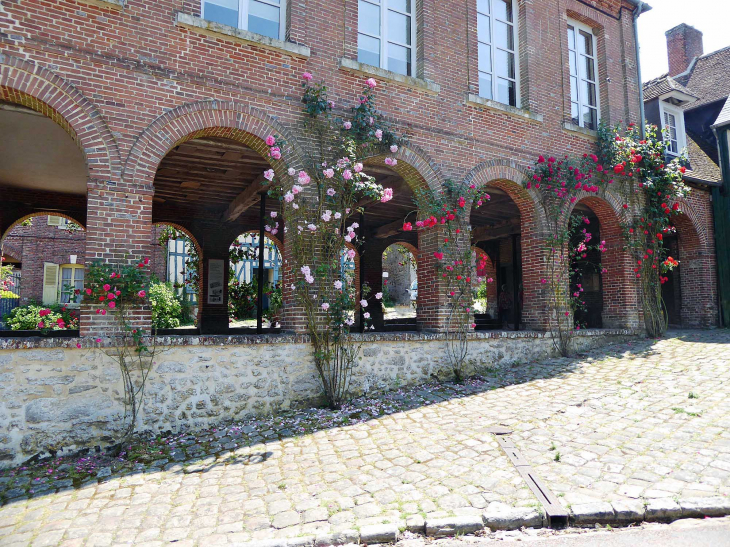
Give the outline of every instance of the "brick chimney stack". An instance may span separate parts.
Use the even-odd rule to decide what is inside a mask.
[[[687,69],[694,58],[703,55],[703,34],[693,27],[683,23],[665,32],[666,33],[668,58],[669,62],[669,75],[673,77],[683,72]]]

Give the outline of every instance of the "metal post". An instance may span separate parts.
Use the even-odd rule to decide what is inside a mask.
[[[262,333],[263,306],[264,265],[265,235],[266,193],[262,193],[260,204],[260,223],[259,230],[258,255],[257,298],[257,325],[256,329],[258,334]]]
[[[518,332],[519,328],[521,310],[519,307],[519,282],[518,263],[517,234],[512,234],[512,243],[513,289],[513,308],[514,330]]]
[[[365,277],[365,272],[363,256],[364,252],[364,230],[365,218],[364,213],[360,213],[360,223],[359,233],[360,237],[359,254],[358,252],[359,263],[358,288],[357,293],[360,299],[362,299],[362,289]],[[364,326],[365,328],[363,313],[364,315],[364,309],[360,306],[359,328],[359,332],[364,332]]]

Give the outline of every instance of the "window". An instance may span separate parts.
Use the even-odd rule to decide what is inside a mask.
[[[283,40],[285,35],[284,21],[285,7],[285,0],[202,0],[202,17],[208,20],[238,28],[273,38]]]
[[[666,143],[666,153],[672,155],[679,155],[682,150],[686,147],[686,139],[684,127],[684,115],[683,111],[663,101],[660,104],[660,113],[664,139]]]
[[[572,20],[568,25],[568,37],[570,72],[571,110],[571,116],[574,124],[593,130],[598,130],[599,108],[599,101],[597,85],[596,48],[595,38],[591,29]]]
[[[479,71],[479,95],[512,106],[518,106],[518,72],[516,52],[517,37],[516,28],[516,10],[514,0],[477,0],[478,67]]]
[[[80,265],[64,265],[60,267],[60,304],[66,304],[71,303],[71,305],[80,303],[80,297],[75,299],[78,301],[73,303],[75,290],[83,291],[84,279],[84,266]]]
[[[414,48],[416,38],[413,9],[414,0],[359,0],[358,7],[358,61],[404,75],[411,76],[415,75]]]

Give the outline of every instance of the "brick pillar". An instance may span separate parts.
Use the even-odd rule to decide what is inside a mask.
[[[371,289],[371,294],[375,294],[383,291],[383,278],[382,255],[387,246],[386,240],[373,238],[369,238],[364,243],[360,260],[360,267],[363,271],[364,281]],[[382,305],[376,305],[374,299],[368,299],[369,305],[365,311],[370,312],[372,325],[374,325],[376,330],[382,330],[384,323],[384,313]]]
[[[446,292],[447,285],[438,269],[438,261],[433,254],[438,251],[446,232],[441,226],[419,231],[419,252],[417,261],[418,289],[417,323],[419,330],[428,330],[445,331],[447,323],[449,310]]]
[[[224,333],[229,329],[228,306],[229,251],[229,244],[226,238],[221,237],[208,239],[202,243],[203,259],[199,307],[199,326],[201,334],[209,334]],[[222,284],[222,292],[219,296],[216,292],[217,287],[210,287],[211,296],[221,302],[215,303],[209,303],[209,285],[211,265],[211,259],[216,267],[220,267],[221,260],[223,269]]]
[[[681,232],[682,227],[679,227],[679,258],[680,264],[679,269],[681,288],[681,313],[682,327],[689,327],[694,328],[715,326],[717,322],[716,283],[716,273],[713,254],[702,247],[698,238]]]
[[[110,186],[105,182],[91,179],[87,186],[87,222],[85,260],[87,265],[97,260],[113,264],[133,264],[150,255],[151,251],[152,225],[152,192],[121,184]],[[96,314],[97,306],[90,302],[81,304],[80,317],[81,336],[100,335],[113,332],[117,327],[112,312],[105,315]],[[151,311],[146,307],[135,312],[132,318],[133,325],[149,331],[151,325]]]
[[[304,310],[299,304],[295,295],[291,288],[292,284],[296,282],[298,273],[294,271],[294,266],[295,262],[292,250],[287,243],[292,238],[285,238],[282,253],[282,266],[281,273],[282,297],[281,330],[296,333],[306,333],[308,328]],[[286,228],[287,232],[293,234],[297,228],[296,224],[285,218],[282,222]]]

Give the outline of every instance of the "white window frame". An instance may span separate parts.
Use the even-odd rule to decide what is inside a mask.
[[[380,64],[379,68],[386,70],[391,70],[388,66],[388,45],[390,41],[389,34],[387,12],[392,11],[410,17],[411,23],[411,45],[394,42],[397,45],[411,50],[411,71],[407,76],[414,77],[417,73],[417,37],[416,4],[416,0],[411,0],[411,11],[410,13],[389,7],[389,0],[358,0],[358,49],[359,47],[359,35],[361,34],[380,40]],[[359,30],[359,3],[361,1],[378,6],[380,10],[380,36],[376,36]]]
[[[583,106],[591,106],[584,102],[586,100],[582,96],[582,91],[581,80],[595,84],[596,94],[596,127],[592,129],[597,131],[601,118],[600,91],[597,40],[592,28],[575,20],[568,19],[568,27],[573,27],[575,35],[575,49],[570,49],[570,41],[567,33],[568,29],[566,26],[566,37],[568,40],[568,51],[576,53],[576,78],[577,82],[578,112],[578,125],[585,128],[585,124],[582,113],[583,111]],[[577,47],[579,35],[579,30],[591,35],[593,55],[589,56],[593,59],[595,79],[592,81],[581,78],[580,71],[580,57],[582,54],[578,51]],[[570,90],[570,94],[571,112],[570,117],[572,120],[572,90]],[[569,73],[569,80],[574,75]],[[572,87],[572,79],[570,84]]]
[[[279,8],[280,12],[279,38],[275,38],[283,41],[286,40],[286,18],[287,0],[280,0],[279,5],[269,0],[257,0],[263,3]],[[250,0],[238,0],[239,7],[238,12],[238,29],[249,31],[248,26],[249,4]],[[206,0],[201,0],[201,17],[206,20],[205,7]]]
[[[62,297],[64,293],[63,276],[63,269],[72,269],[72,284],[75,285],[76,277],[76,272],[80,270],[83,274],[85,280],[85,266],[77,264],[58,264],[58,294],[57,301],[59,304],[63,304],[70,308],[77,308],[80,304],[81,298],[81,294],[76,302],[62,303]],[[72,289],[72,294],[73,292],[75,289]]]
[[[493,0],[488,0],[490,7],[490,13],[485,15],[489,17],[490,23],[490,42],[484,41],[477,31],[477,41],[489,46],[491,55],[490,63],[492,70],[490,74],[492,81],[492,100],[506,105],[497,99],[498,95],[498,77],[496,71],[496,55],[495,50],[498,49],[512,53],[515,61],[515,105],[510,105],[517,108],[521,108],[520,91],[519,43],[518,21],[519,17],[518,6],[516,0],[511,0],[513,17],[513,22],[498,20],[512,26],[514,47],[512,51],[496,46],[494,42],[494,27],[496,15],[494,13]],[[481,87],[479,84],[479,73],[485,72],[479,69],[479,63],[477,58],[477,83],[479,87],[479,94],[481,97]],[[479,11],[477,1],[476,17],[483,13]],[[477,47],[477,56],[478,58],[479,50]]]
[[[659,101],[660,113],[660,119],[662,131],[666,128],[665,123],[665,113],[673,115],[675,119],[676,127],[677,145],[678,151],[674,152],[666,148],[666,153],[673,156],[679,156],[686,147],[687,143],[684,120],[684,111],[664,101]],[[663,140],[668,142],[669,138],[663,133]]]

